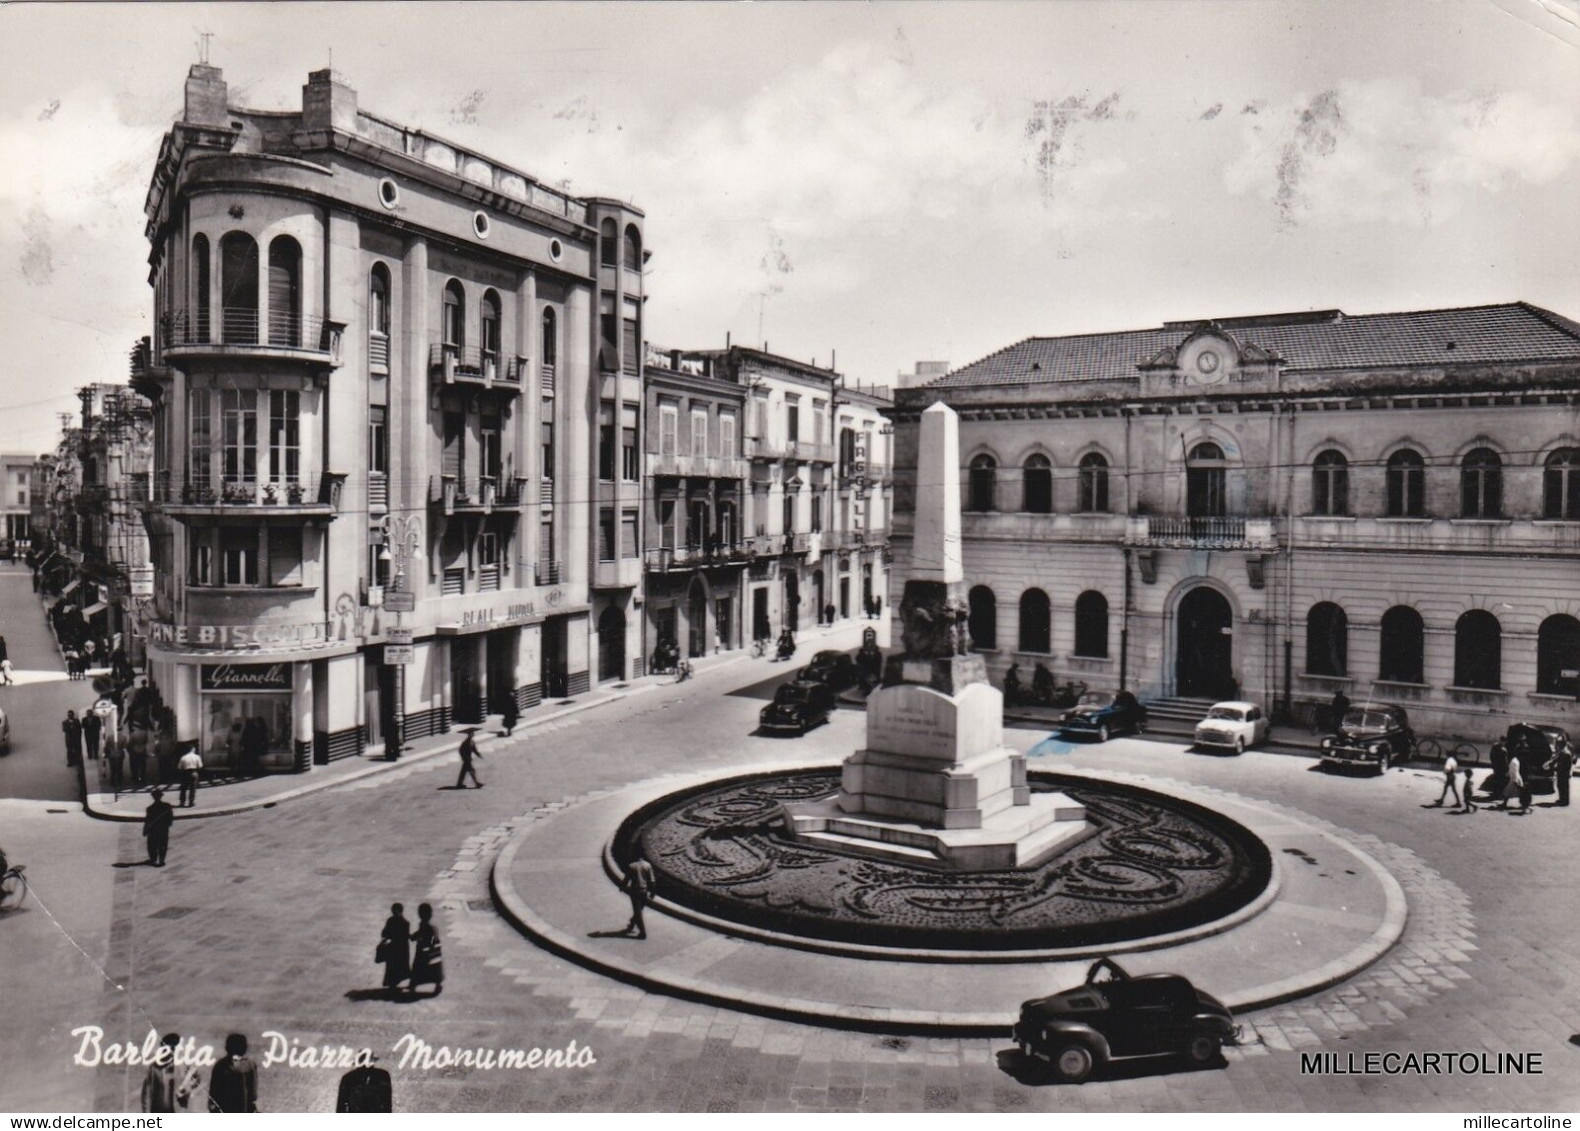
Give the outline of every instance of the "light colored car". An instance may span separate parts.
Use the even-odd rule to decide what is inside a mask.
[[[1241,701],[1226,701],[1214,705],[1203,720],[1197,724],[1194,733],[1194,744],[1199,747],[1226,747],[1240,753],[1268,737],[1269,722],[1263,710],[1257,704]]]

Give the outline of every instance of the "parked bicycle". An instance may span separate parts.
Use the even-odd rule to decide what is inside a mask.
[[[28,887],[24,874],[25,865],[14,865],[7,870],[0,877],[0,912],[6,912],[18,909],[26,898]]]

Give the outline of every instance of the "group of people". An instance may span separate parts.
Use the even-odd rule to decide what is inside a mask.
[[[210,1113],[258,1113],[259,1063],[250,1053],[247,1036],[233,1032],[224,1039],[225,1056],[216,1062],[210,1072],[205,1106]],[[152,1114],[190,1112],[193,1099],[204,1086],[197,1068],[176,1064],[181,1035],[167,1032],[145,1074],[141,1090],[141,1111]],[[345,1073],[338,1084],[336,1113],[387,1113],[393,1110],[393,1088],[389,1072],[373,1063],[379,1058],[369,1053],[364,1061]]]
[[[268,725],[263,718],[255,716],[251,718],[234,720],[226,734],[225,743],[229,764],[245,776],[254,776],[261,772],[262,762],[269,750],[270,740]]]
[[[126,784],[128,771],[133,786],[175,780],[177,774],[191,769],[178,754],[174,712],[164,705],[157,690],[145,679],[132,697],[125,713],[124,734],[114,720],[120,719],[123,690],[113,686],[79,717],[75,709],[68,710],[61,726],[67,766],[74,767],[104,758],[111,788],[118,792]]]
[[[442,991],[444,973],[439,935],[433,923],[433,908],[428,902],[420,904],[418,910],[418,925],[414,932],[404,913],[404,904],[395,903],[381,933],[375,953],[375,961],[384,965],[384,987],[392,993],[415,993],[418,987],[432,985],[434,997]]]
[[[1568,807],[1575,754],[1567,742],[1559,742],[1550,747],[1534,728],[1516,727],[1511,730],[1511,738],[1494,746],[1490,773],[1482,785],[1490,803],[1496,797],[1498,811],[1508,810],[1511,802],[1518,802],[1517,813],[1530,813],[1532,805],[1532,777],[1537,768],[1552,775],[1556,797],[1553,807]],[[1438,797],[1429,807],[1441,807],[1447,798],[1454,797],[1454,812],[1476,812],[1471,766],[1460,766],[1454,755],[1448,755],[1443,766],[1443,786]],[[1463,779],[1456,789],[1456,775]]]
[[[1013,662],[1005,675],[1003,685],[1004,700],[1007,705],[1015,705],[1025,702],[1056,706],[1071,706],[1078,696],[1076,691],[1083,690],[1085,685],[1068,685],[1065,694],[1061,695],[1055,681],[1054,673],[1041,662],[1036,662],[1029,691],[1021,679],[1019,665]]]

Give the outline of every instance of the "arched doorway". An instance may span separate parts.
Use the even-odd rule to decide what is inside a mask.
[[[708,652],[707,612],[708,608],[707,590],[702,578],[698,577],[693,579],[688,591],[688,655],[693,658],[706,656]]]
[[[1232,671],[1233,613],[1227,599],[1215,589],[1203,585],[1190,591],[1180,602],[1177,614],[1176,669],[1176,687],[1178,695],[1224,698],[1235,693]]]
[[[785,570],[782,618],[783,627],[788,628],[793,632],[798,630],[798,607],[800,602],[798,573],[792,568]]]
[[[597,627],[599,644],[599,682],[622,679],[624,675],[625,659],[625,614],[619,607],[611,605],[600,614]]]

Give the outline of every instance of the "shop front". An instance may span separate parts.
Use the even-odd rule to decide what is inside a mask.
[[[200,753],[207,769],[243,773],[288,771],[297,768],[294,735],[293,698],[293,664],[285,662],[200,664],[199,672]]]

